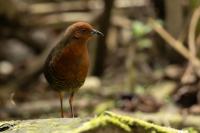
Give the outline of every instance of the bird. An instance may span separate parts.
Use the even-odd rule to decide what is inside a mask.
[[[44,64],[44,75],[51,89],[55,90],[59,95],[60,101],[60,110],[62,119],[64,117],[63,104],[63,98],[66,92],[68,94],[69,98],[68,103],[69,101],[71,115],[74,119],[74,114],[73,103],[74,95],[84,83],[85,79],[86,79],[90,63],[87,45],[89,40],[95,35],[105,36],[103,34],[103,33],[93,28],[93,26],[86,22],[82,22],[80,21],[72,24],[67,28],[61,37],[61,38],[57,43],[52,49],[48,55]]]

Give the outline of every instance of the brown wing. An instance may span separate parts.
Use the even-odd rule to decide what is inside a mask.
[[[58,41],[58,42],[54,48],[53,48],[47,57],[47,58],[45,62],[43,70],[44,74],[44,75],[46,79],[50,85],[56,81],[57,80],[56,77],[52,76],[52,72],[53,74],[55,70],[53,68],[51,64],[55,57],[60,55],[60,51],[61,51],[63,47],[67,46],[70,42],[69,35],[68,35],[64,33],[61,37],[60,41]]]

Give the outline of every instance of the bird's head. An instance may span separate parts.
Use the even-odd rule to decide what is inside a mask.
[[[66,32],[70,32],[72,36],[73,37],[77,39],[83,40],[87,40],[93,36],[94,35],[99,35],[104,36],[103,33],[102,33],[99,31],[95,29],[89,24],[85,22],[77,22],[69,26]]]

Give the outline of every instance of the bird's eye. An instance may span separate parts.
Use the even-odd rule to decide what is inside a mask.
[[[82,33],[85,33],[86,31],[86,29],[80,29],[81,34]]]

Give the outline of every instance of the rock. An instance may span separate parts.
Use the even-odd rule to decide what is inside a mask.
[[[40,133],[48,132],[69,133],[121,133],[126,133],[130,132],[139,133],[162,133],[160,132],[167,133],[185,133],[188,131],[182,131],[167,127],[163,127],[137,119],[112,113],[113,112],[105,112],[103,113],[97,117],[91,118],[62,118],[42,119],[28,120],[8,121],[0,122],[0,132],[6,132],[13,133],[20,132],[27,133],[25,132]]]

